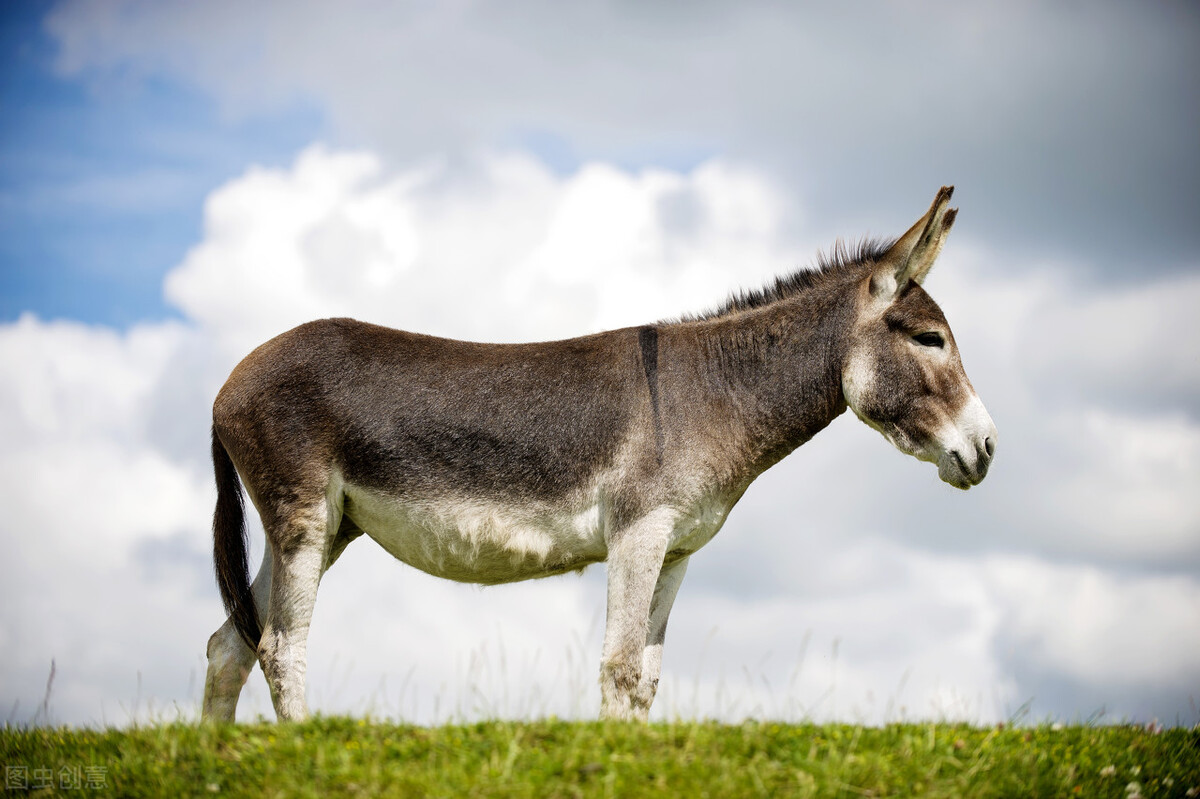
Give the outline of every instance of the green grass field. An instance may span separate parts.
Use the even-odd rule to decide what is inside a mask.
[[[430,728],[330,717],[299,724],[202,725],[174,724],[119,730],[44,728],[0,730],[0,766],[5,770],[6,795],[233,796],[273,797],[404,796],[570,797],[574,796],[793,797],[931,796],[946,797],[1200,797],[1200,730],[1170,729],[1157,733],[1133,726],[978,727],[948,724],[900,724],[877,728],[842,725],[747,723],[737,725],[685,722],[644,725],[555,721],[497,722]]]

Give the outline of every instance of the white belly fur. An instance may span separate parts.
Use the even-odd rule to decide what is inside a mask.
[[[547,576],[583,568],[608,557],[599,498],[575,508],[506,505],[475,498],[439,498],[405,502],[348,484],[344,487],[346,512],[357,526],[399,560],[433,575],[458,581],[494,584]]]
[[[404,501],[349,484],[344,485],[345,513],[362,530],[396,558],[431,575],[463,582],[494,584],[530,579],[579,570],[608,558],[603,492],[597,489],[573,504],[510,504],[473,497],[444,497]],[[666,551],[675,555],[692,554],[709,541],[723,524],[737,497],[706,495],[687,511],[668,511],[674,522],[669,530]]]

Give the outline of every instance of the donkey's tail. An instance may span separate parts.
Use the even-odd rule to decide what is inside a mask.
[[[214,552],[214,568],[221,597],[226,611],[238,632],[252,650],[256,651],[262,634],[250,582],[244,514],[244,501],[237,472],[214,427],[212,433],[212,457],[218,493],[213,522]]]

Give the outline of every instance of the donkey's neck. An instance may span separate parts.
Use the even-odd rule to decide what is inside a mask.
[[[731,471],[749,481],[814,436],[847,409],[841,379],[850,329],[855,319],[854,281],[830,279],[799,294],[767,306],[710,320],[696,327],[696,340],[702,363],[702,392],[707,398],[708,408],[730,416],[724,423],[738,435],[738,444],[729,455],[739,462],[729,464]]]

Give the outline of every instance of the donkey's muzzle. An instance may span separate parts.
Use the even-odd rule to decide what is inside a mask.
[[[964,490],[980,483],[986,477],[995,452],[997,432],[993,422],[981,403],[975,397],[960,418],[952,443],[944,448],[938,459],[939,477],[945,482]]]

